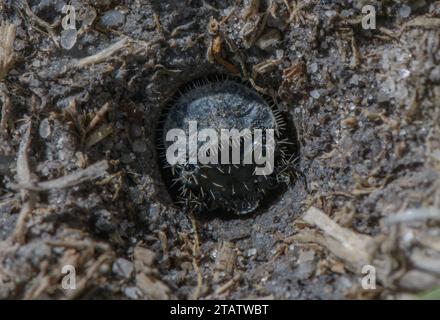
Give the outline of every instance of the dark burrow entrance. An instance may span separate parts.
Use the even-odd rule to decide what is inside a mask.
[[[156,144],[162,176],[171,197],[179,207],[207,216],[244,217],[263,212],[281,197],[290,185],[295,182],[298,175],[296,168],[299,152],[296,130],[292,119],[280,109],[278,103],[272,98],[258,93],[247,83],[239,79],[221,75],[212,75],[193,80],[180,87],[170,101],[164,106],[156,132]],[[235,131],[238,136],[224,138],[222,129]],[[239,144],[236,155],[232,149]],[[225,141],[229,143],[229,147],[222,147]],[[217,159],[217,163],[213,163],[213,159]],[[208,159],[202,160],[203,155]]]

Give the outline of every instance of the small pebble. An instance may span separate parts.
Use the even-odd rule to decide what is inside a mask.
[[[439,83],[440,81],[440,66],[437,66],[430,71],[429,78],[432,82]]]
[[[315,99],[319,99],[320,95],[320,94],[318,90],[314,90],[310,92],[310,96]]]
[[[90,0],[91,3],[94,7],[99,8],[105,8],[111,5],[112,1],[110,0]]]
[[[406,69],[401,69],[399,72],[400,78],[402,79],[406,78],[410,75],[410,71]]]
[[[354,74],[351,78],[349,82],[350,82],[350,84],[357,86],[359,83],[359,76],[356,74]]]
[[[151,205],[149,209],[149,217],[150,217],[152,221],[154,221],[158,219],[162,209],[161,208],[159,205]]]
[[[113,273],[114,273],[119,276],[126,279],[130,278],[133,272],[134,268],[133,263],[123,258],[118,258],[113,264],[112,269]]]
[[[410,16],[411,12],[411,8],[410,7],[406,5],[402,5],[399,9],[399,14],[402,18],[406,18]]]
[[[112,10],[108,11],[101,17],[100,22],[101,26],[107,28],[115,28],[123,25],[125,21],[125,16],[121,11],[117,10]]]
[[[284,50],[278,49],[280,50],[276,50],[276,58],[278,59],[282,59],[284,56]]]
[[[438,161],[440,161],[440,149],[436,149],[438,150],[434,150],[432,154],[433,157]]]
[[[68,30],[63,30],[61,34],[60,41],[61,45],[64,49],[68,50],[72,49],[75,44],[77,40],[77,30],[73,29],[66,29]]]
[[[124,294],[129,298],[135,300],[139,299],[143,297],[142,292],[138,287],[128,287],[124,289]]]
[[[51,129],[48,118],[46,118],[42,120],[39,127],[39,133],[41,137],[41,138],[45,139],[49,137],[51,133]]]

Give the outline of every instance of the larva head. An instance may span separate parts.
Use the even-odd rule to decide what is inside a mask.
[[[281,166],[290,156],[289,147],[283,146],[285,122],[278,112],[261,96],[243,84],[230,80],[223,79],[216,81],[199,81],[174,100],[164,115],[164,121],[159,132],[158,141],[161,146],[161,161],[165,169],[165,177],[171,194],[177,201],[202,210],[230,212],[241,215],[253,212],[280,188],[277,172],[281,171]],[[177,150],[177,146],[182,146],[181,161],[175,163],[167,157],[167,151],[173,153]],[[177,131],[185,134],[181,141],[168,133]],[[257,151],[263,151],[258,159]],[[269,157],[269,152],[273,152],[273,157]]]

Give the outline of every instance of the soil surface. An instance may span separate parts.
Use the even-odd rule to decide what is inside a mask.
[[[71,0],[0,0],[0,298],[103,299],[243,299],[247,298],[292,299],[399,298],[419,296],[440,286],[440,1],[409,1],[175,0]],[[163,182],[155,144],[155,132],[164,107],[182,85],[211,73],[240,77],[261,94],[271,95],[296,129],[300,146],[297,178],[272,206],[242,218],[189,213],[174,205]],[[363,7],[368,4],[376,6],[376,30],[362,29]],[[377,272],[376,289],[362,288],[362,267],[371,264]],[[65,30],[63,7],[68,1],[76,10],[76,29]],[[76,289],[63,289],[68,264],[75,267]]]

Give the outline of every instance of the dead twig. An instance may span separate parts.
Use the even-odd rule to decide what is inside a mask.
[[[405,223],[417,221],[428,221],[426,220],[440,221],[440,209],[433,207],[428,207],[426,208],[419,208],[409,209],[405,211],[386,217],[383,221],[386,226],[401,223]]]
[[[409,21],[402,26],[402,29],[405,29],[409,27],[420,27],[428,29],[436,29],[440,28],[440,18],[436,18],[423,16],[419,16]]]
[[[239,74],[238,68],[233,64],[222,57],[223,47],[222,42],[223,44],[224,34],[220,32],[220,26],[217,20],[212,17],[208,25],[208,31],[212,36],[211,43],[207,51],[207,60],[210,62],[215,62],[222,66],[232,74]]]
[[[16,34],[16,26],[12,24],[5,23],[0,26],[0,81],[4,79],[11,68],[15,60],[14,50],[13,46]]]
[[[317,228],[317,230],[304,229],[298,234],[292,237],[292,240],[303,242],[313,242],[322,245],[340,259],[344,261],[350,270],[358,274],[364,265],[370,264],[373,258],[373,255],[377,247],[376,241],[372,238],[368,236],[356,233],[349,229],[342,227],[335,222],[323,212],[315,207],[311,207],[306,212],[302,218],[303,221],[312,226]]]
[[[117,42],[101,51],[96,54],[87,57],[79,60],[76,64],[77,67],[84,67],[89,65],[98,64],[107,60],[112,57],[115,53],[129,45],[129,39],[127,38],[123,38]]]
[[[65,240],[59,241],[55,240],[51,240],[46,242],[47,245],[54,247],[61,247],[75,249],[79,251],[82,250],[92,247],[95,247],[100,249],[104,251],[106,251],[110,250],[110,248],[107,244],[103,243],[86,240]]]
[[[47,181],[31,184],[27,182],[25,183],[19,183],[17,187],[21,188],[34,191],[44,191],[56,189],[62,189],[74,186],[82,183],[86,181],[93,180],[101,177],[105,175],[109,166],[107,160],[102,160],[84,169],[80,169],[74,172],[59,178]]]
[[[235,285],[241,278],[241,274],[236,274],[233,278],[222,285],[215,290],[214,296],[217,296],[223,293]]]

